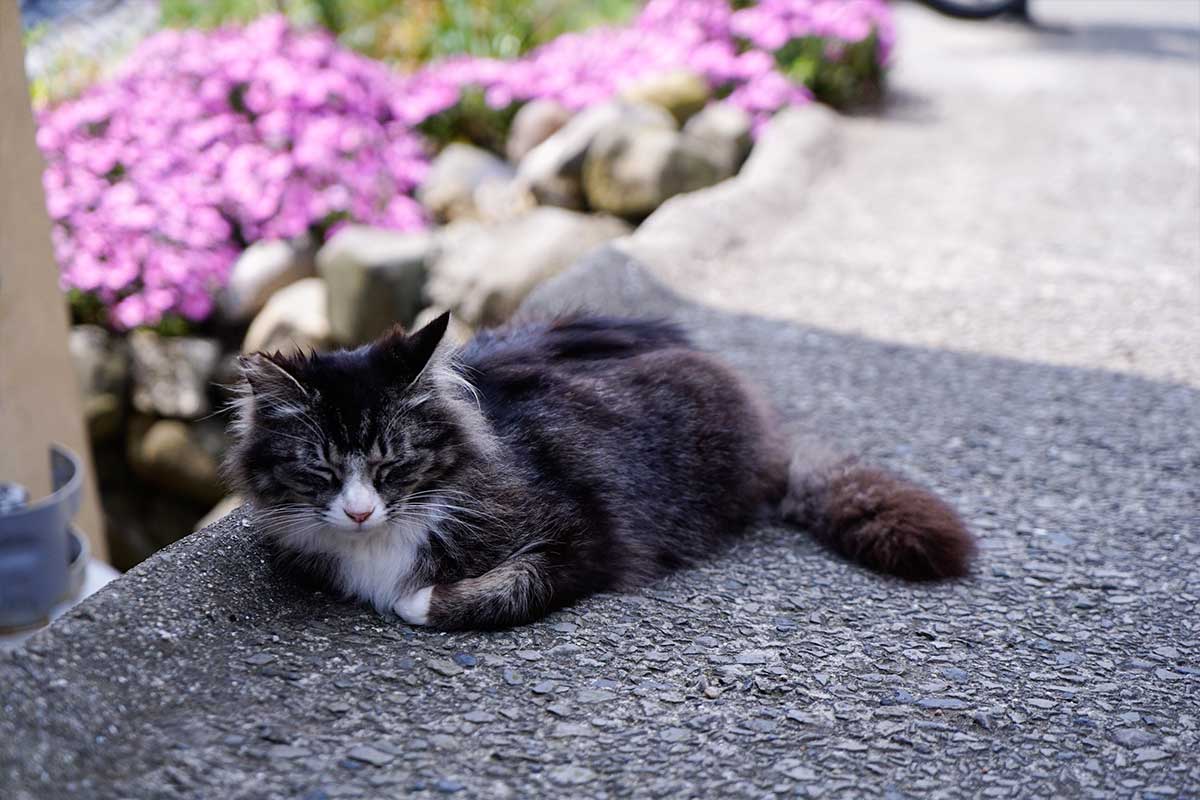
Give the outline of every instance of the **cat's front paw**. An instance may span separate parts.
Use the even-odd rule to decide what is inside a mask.
[[[434,586],[428,586],[417,590],[399,599],[394,606],[395,613],[406,622],[413,625],[428,625],[430,604]]]

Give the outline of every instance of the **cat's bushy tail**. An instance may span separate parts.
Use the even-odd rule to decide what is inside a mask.
[[[975,543],[956,511],[930,491],[888,471],[859,462],[856,458],[828,459],[818,462],[798,457],[790,463],[787,493],[780,508],[786,520],[807,529],[820,541],[847,558],[875,570],[912,580],[929,580],[966,576],[975,550]]]

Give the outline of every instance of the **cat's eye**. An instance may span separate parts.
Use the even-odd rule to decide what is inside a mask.
[[[334,487],[338,480],[337,475],[330,469],[322,465],[293,466],[277,466],[275,473],[278,479],[286,485],[299,490],[322,490]]]
[[[301,474],[313,481],[326,485],[332,485],[338,481],[336,473],[332,470],[326,467],[318,465],[314,465],[305,468],[301,470]]]
[[[401,473],[401,469],[408,463],[400,459],[393,459],[391,460],[382,462],[373,468],[373,474],[374,480],[378,483],[385,483],[397,478]]]

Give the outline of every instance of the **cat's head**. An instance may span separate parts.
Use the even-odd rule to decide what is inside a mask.
[[[446,313],[411,335],[398,329],[371,344],[357,349],[318,354],[255,354],[241,358],[242,382],[233,428],[236,440],[226,464],[230,481],[253,501],[268,525],[337,535],[367,532],[427,514],[433,491],[453,474],[472,448],[468,405],[462,401],[467,387],[438,348],[449,321]]]

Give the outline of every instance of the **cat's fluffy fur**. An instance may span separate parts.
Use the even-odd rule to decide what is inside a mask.
[[[319,355],[247,357],[228,473],[253,502],[262,527],[288,563],[336,591],[417,623],[445,629],[501,627],[527,622],[594,592],[635,586],[714,553],[762,514],[779,511],[840,553],[875,569],[914,579],[962,576],[973,552],[972,540],[953,510],[928,492],[884,471],[846,459],[815,466],[790,458],[767,407],[736,373],[715,357],[695,349],[681,330],[668,322],[578,317],[483,332],[459,352],[440,344],[448,321],[444,315],[411,336],[397,330],[368,347]]]

